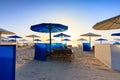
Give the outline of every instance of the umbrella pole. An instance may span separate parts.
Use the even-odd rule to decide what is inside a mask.
[[[102,41],[100,41],[100,44],[102,44]]]
[[[34,43],[34,36],[33,38],[33,45]]]
[[[15,41],[16,43],[16,39],[15,37]]]
[[[90,49],[91,51],[91,36],[89,36],[89,37]]]
[[[61,37],[61,44],[62,42],[62,35]]]
[[[15,37],[15,43],[17,46],[17,42]]]
[[[1,32],[0,34],[0,45],[1,43]]]
[[[82,54],[83,56],[83,41],[81,41],[81,42]]]
[[[49,32],[50,41],[50,55],[51,53],[51,26],[49,31],[50,33]]]
[[[62,35],[61,37],[61,48],[62,46]]]
[[[17,39],[15,38],[16,43],[17,43]]]

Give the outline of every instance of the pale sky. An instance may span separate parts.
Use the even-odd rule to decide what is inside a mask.
[[[45,40],[49,38],[47,33],[42,33],[34,32],[30,30],[30,26],[33,25],[43,23],[49,23],[47,22],[58,23],[63,24],[69,26],[68,30],[64,32],[70,35],[71,35],[71,38],[69,38],[73,41],[77,41],[77,39],[82,38],[80,35],[85,33],[92,32],[97,34],[101,34],[103,38],[111,39],[112,38],[116,38],[110,36],[111,34],[116,32],[120,32],[120,30],[101,31],[94,30],[92,27],[92,26],[101,21],[115,16],[120,15],[120,0],[0,0],[0,27],[13,32],[20,36],[24,37],[30,34],[36,34],[41,36],[41,40]],[[88,39],[87,37],[84,38]],[[58,34],[57,32],[56,34]],[[53,33],[52,35],[54,35]]]

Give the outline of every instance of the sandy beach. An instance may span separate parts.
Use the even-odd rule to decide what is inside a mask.
[[[16,80],[120,80],[120,72],[110,69],[105,65],[99,61],[99,60],[94,57],[94,53],[92,52],[82,52],[80,47],[73,47],[73,51],[75,55],[75,59],[70,63],[70,62],[61,61],[57,61],[49,59],[45,62],[41,61],[33,60],[34,54],[34,49],[32,48],[27,47],[25,48],[19,48],[17,49],[16,66]]]
[[[120,0],[0,0],[0,58],[0,80],[120,80]],[[39,59],[46,60],[47,55],[47,61],[34,60],[34,56],[35,54],[35,59]],[[35,46],[36,48],[36,55],[35,52]],[[85,50],[84,52],[81,50]],[[65,49],[70,48],[72,49]],[[38,53],[41,52],[41,54]]]

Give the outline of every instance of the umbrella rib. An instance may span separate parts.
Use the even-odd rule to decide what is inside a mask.
[[[116,20],[111,20],[112,23],[120,24],[119,19],[119,18],[114,19]]]
[[[109,26],[111,29],[112,25],[113,25],[117,22],[112,22],[114,23]]]
[[[114,19],[116,20],[111,20],[112,23],[114,23],[110,25],[110,29],[112,26],[112,25],[116,24],[120,24],[119,20],[118,22],[119,18]]]
[[[99,30],[107,30],[116,29],[120,28],[119,26],[120,24],[120,15],[117,16],[106,20],[100,22],[93,26],[94,29]],[[97,29],[97,27],[98,27],[98,28]]]
[[[119,24],[120,24],[119,19],[118,17],[114,23]]]
[[[115,21],[111,20],[112,24],[106,28],[108,28],[108,29],[112,27],[112,25],[114,25],[115,24],[117,20]],[[102,25],[105,26],[107,24]],[[101,28],[102,28],[102,27],[101,26]]]

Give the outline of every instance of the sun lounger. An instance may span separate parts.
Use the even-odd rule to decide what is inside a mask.
[[[58,49],[53,49],[53,51],[52,56],[51,54],[52,59],[63,61],[67,61],[71,62],[73,58],[72,56],[73,54],[71,49],[65,48],[62,48]]]

